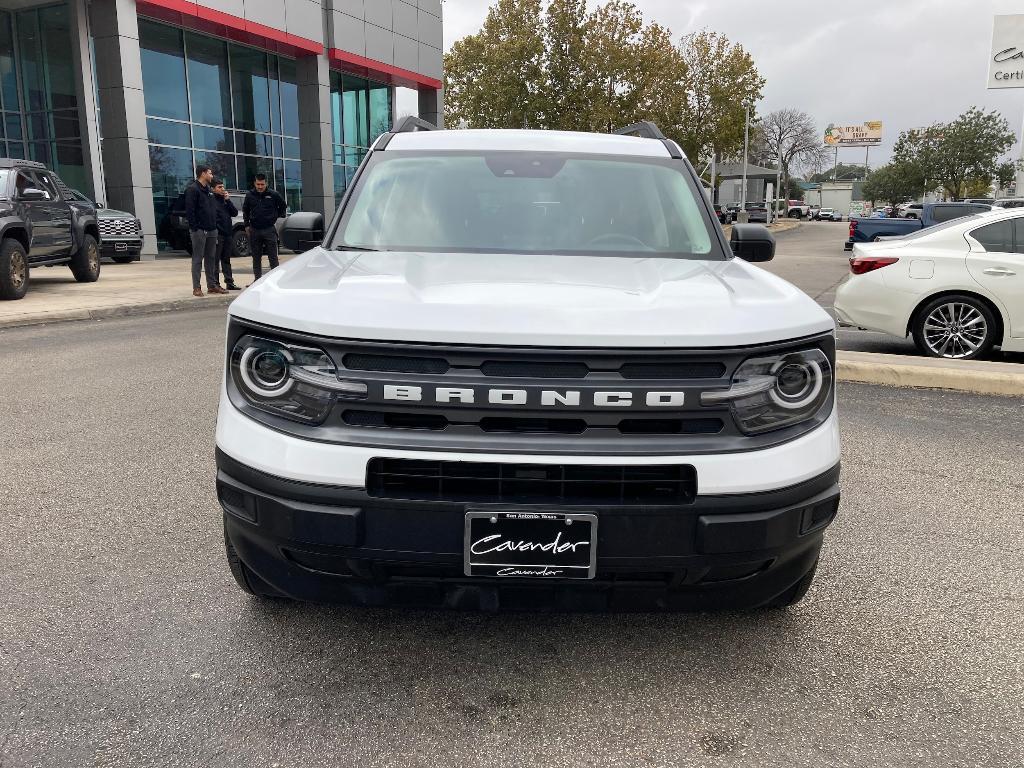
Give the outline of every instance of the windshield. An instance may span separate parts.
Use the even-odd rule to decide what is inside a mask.
[[[8,184],[12,171],[9,169],[0,169],[0,198],[8,198]]]
[[[711,219],[690,176],[678,161],[540,152],[454,152],[436,153],[389,151],[374,154],[359,179],[332,246],[403,251],[650,256],[721,260],[727,258],[713,232]]]

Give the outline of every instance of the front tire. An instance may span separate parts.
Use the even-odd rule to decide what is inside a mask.
[[[96,240],[92,235],[86,234],[83,238],[81,246],[73,256],[70,265],[71,270],[77,282],[95,282],[99,279],[100,271],[100,252]]]
[[[27,293],[29,278],[29,270],[26,252],[23,246],[17,239],[7,238],[0,243],[0,299],[11,300],[17,300],[23,298]]]
[[[237,229],[233,232],[232,239],[232,256],[237,257],[248,258],[251,254],[251,244],[248,235],[244,229]]]
[[[967,360],[976,359],[987,355],[997,341],[997,320],[990,308],[982,301],[970,295],[955,294],[937,298],[922,306],[916,314],[912,326],[913,340],[921,353],[930,357]]]

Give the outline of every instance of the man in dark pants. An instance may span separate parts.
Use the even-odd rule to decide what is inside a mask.
[[[230,258],[233,252],[233,225],[232,220],[239,212],[231,200],[223,182],[218,179],[213,182],[216,207],[216,219],[218,235],[217,255],[220,268],[225,280],[225,288],[229,291],[241,289],[234,283]]]
[[[212,168],[200,164],[196,169],[196,178],[185,188],[185,210],[190,232],[192,248],[192,270],[193,296],[202,297],[201,280],[202,273],[205,269],[208,293],[213,294],[224,294],[228,292],[218,285],[216,262],[217,233],[215,200],[210,185],[213,179]]]
[[[279,265],[277,232],[275,226],[277,219],[286,216],[286,202],[276,191],[269,189],[266,174],[257,174],[254,181],[254,188],[247,193],[243,205],[243,216],[250,242],[254,276],[257,281],[262,275],[262,255],[265,248],[268,256],[270,269],[274,269]]]

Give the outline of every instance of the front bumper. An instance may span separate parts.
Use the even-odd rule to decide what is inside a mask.
[[[761,606],[789,589],[815,566],[824,530],[837,513],[840,494],[838,463],[811,479],[792,486],[760,493],[701,495],[691,504],[668,507],[613,506],[563,507],[562,512],[593,512],[599,519],[596,580],[563,582],[467,577],[463,574],[463,533],[466,508],[482,509],[487,505],[371,498],[363,488],[321,485],[285,479],[252,468],[217,450],[217,494],[224,511],[225,532],[244,564],[271,590],[296,599],[369,605],[408,604],[477,609],[633,610],[739,608]]]
[[[141,238],[126,238],[124,239],[105,239],[101,241],[100,246],[101,255],[106,256],[140,255],[143,243]]]

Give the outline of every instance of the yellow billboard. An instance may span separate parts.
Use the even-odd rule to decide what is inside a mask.
[[[858,125],[845,125],[829,124],[825,132],[824,143],[829,146],[870,146],[880,144],[882,140],[882,133],[883,125],[882,121],[867,121]]]

